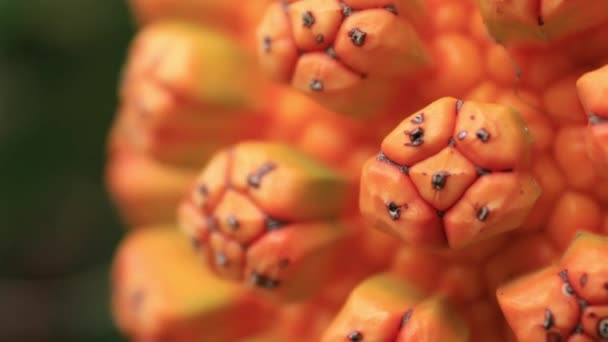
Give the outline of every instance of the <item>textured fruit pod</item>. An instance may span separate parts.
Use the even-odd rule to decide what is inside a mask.
[[[582,232],[575,237],[560,263],[519,279],[498,289],[497,294],[498,301],[509,324],[519,341],[534,341],[538,340],[557,341],[599,341],[608,340],[608,265],[604,261],[608,256],[608,239],[594,234]]]
[[[215,155],[200,175],[190,195],[186,197],[180,208],[180,225],[201,248],[212,269],[223,277],[244,282],[249,285],[285,299],[296,299],[318,289],[337,270],[333,268],[342,249],[348,249],[352,236],[349,230],[337,224],[337,219],[348,204],[349,190],[346,180],[302,153],[285,145],[251,141],[240,143]]]
[[[176,218],[175,208],[196,177],[196,171],[190,169],[177,167],[161,163],[148,156],[137,153],[126,148],[114,152],[107,161],[106,174],[106,184],[111,196],[121,215],[129,227],[136,227],[159,223],[174,223]]]
[[[256,75],[252,59],[232,41],[226,37],[194,24],[174,21],[160,21],[144,28],[133,42],[125,69],[120,91],[121,109],[116,124],[127,141],[140,150],[160,159],[174,163],[190,163],[198,166],[205,161],[210,151],[214,151],[220,146],[234,142],[236,137],[242,138],[255,133],[250,123],[260,119],[262,94],[267,90],[263,82]]]
[[[262,68],[270,78],[283,83],[290,83],[292,87],[310,96],[324,105],[338,112],[358,116],[364,116],[379,112],[389,105],[389,99],[394,92],[395,81],[413,75],[425,67],[429,61],[424,47],[414,28],[399,9],[417,8],[420,1],[374,1],[300,0],[301,1],[279,2],[269,6],[257,31],[258,54]]]
[[[522,0],[477,0],[478,4],[488,30],[498,43],[519,46],[530,46],[541,45],[575,37],[580,33],[608,22],[608,3],[604,1],[572,0],[538,1]]]
[[[595,163],[600,175],[607,178],[608,162],[608,64],[606,66],[585,74],[577,82],[578,94],[581,102],[588,116],[588,124],[586,134],[586,143],[587,153],[590,159]]]
[[[250,28],[254,26],[260,19],[266,6],[274,0],[241,1],[235,0],[214,1],[196,0],[129,0],[130,6],[135,17],[140,24],[148,25],[154,22],[170,19],[181,19],[198,23],[230,34],[242,41],[246,45],[251,38]]]
[[[115,257],[112,276],[113,288],[112,298],[114,317],[122,332],[135,340],[146,341],[168,340],[175,341],[232,341],[258,332],[265,328],[272,322],[276,309],[267,303],[235,285],[217,278],[209,271],[201,265],[195,253],[188,247],[189,243],[174,227],[154,226],[139,230],[130,234],[121,244]]]
[[[518,228],[524,221],[542,191],[530,171],[531,143],[527,128],[518,113],[506,106],[444,98],[434,102],[403,120],[382,142],[381,152],[365,164],[361,181],[360,200],[360,209],[371,225],[396,235],[407,243],[425,247],[445,247],[458,248]]]
[[[325,342],[358,341],[468,341],[468,331],[458,315],[439,297],[433,297],[426,299],[413,288],[407,284],[406,280],[392,275],[380,274],[369,278],[360,283],[350,294],[345,304],[325,333],[321,341]]]

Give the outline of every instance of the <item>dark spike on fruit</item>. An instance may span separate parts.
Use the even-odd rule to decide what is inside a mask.
[[[422,124],[424,121],[425,117],[424,113],[420,113],[416,115],[415,115],[413,119],[410,121],[414,124]]]
[[[601,319],[597,324],[597,332],[599,336],[603,339],[608,339],[608,317]]]
[[[347,17],[351,15],[352,13],[352,8],[350,6],[343,2],[340,3],[342,7],[342,12],[343,16]]]
[[[318,34],[315,38],[315,40],[318,44],[322,44],[324,41],[324,36],[322,34]]]
[[[327,55],[329,55],[332,59],[336,59],[337,61],[338,57],[337,54],[333,46],[329,46],[325,51]]]
[[[387,210],[392,220],[395,221],[399,219],[401,214],[401,208],[404,206],[399,206],[393,202],[390,202],[386,204],[386,206]]]
[[[359,46],[363,46],[365,42],[366,36],[367,34],[363,31],[358,28],[354,28],[348,33],[354,45]]]
[[[272,231],[280,229],[285,225],[285,223],[267,216],[265,219],[265,226],[267,231]]]
[[[271,38],[269,36],[265,36],[262,43],[263,45],[263,51],[267,53],[269,53],[271,52],[272,42]]]
[[[387,5],[383,8],[390,12],[396,15],[398,14],[397,8],[393,5]]]
[[[588,117],[589,124],[593,126],[598,125],[604,123],[608,123],[608,118],[603,118],[593,113],[590,113]]]
[[[581,287],[585,287],[588,281],[588,276],[585,272],[581,277],[579,281],[580,281],[580,283]]]
[[[234,215],[230,215],[226,218],[226,222],[229,227],[233,230],[237,230],[239,227],[239,223],[237,219]]]
[[[556,332],[548,332],[546,336],[546,342],[562,342],[562,338],[560,334]]]
[[[456,142],[453,137],[450,137],[448,140],[448,146],[451,147],[456,147]]]
[[[476,137],[481,141],[485,143],[485,142],[489,141],[490,137],[490,134],[486,129],[482,128],[476,132]]]
[[[550,309],[546,309],[545,312],[545,319],[543,323],[543,327],[545,330],[549,330],[550,329],[554,326],[555,322],[555,318],[554,318],[553,314]]]
[[[414,147],[420,146],[423,143],[424,139],[424,130],[420,127],[418,127],[413,130],[405,133],[409,135],[410,141],[410,142],[405,144],[405,146],[409,146]]]
[[[483,222],[484,221],[488,218],[490,212],[488,207],[484,206],[482,206],[477,212],[476,216],[478,220]]]
[[[222,267],[227,266],[228,262],[228,260],[225,254],[221,252],[217,252],[215,256],[215,264],[218,266]]]
[[[358,342],[356,341],[361,341],[363,340],[363,336],[361,332],[357,331],[352,331],[354,332],[349,333],[347,339],[348,337],[349,341]]]
[[[466,132],[468,131],[461,131],[457,134],[457,138],[460,140],[464,140],[466,137],[468,133]]]
[[[247,181],[248,185],[254,188],[259,188],[263,177],[272,171],[277,167],[274,163],[265,163],[255,172],[251,174],[247,177]]]
[[[313,15],[310,11],[306,11],[306,12],[302,14],[302,25],[309,28],[313,26],[315,22],[315,19]]]
[[[315,79],[310,81],[309,87],[312,91],[319,92],[323,91],[323,83],[319,80]]]
[[[478,166],[476,168],[476,174],[481,177],[482,176],[487,175],[492,173],[492,171],[490,170],[485,169]]]
[[[456,103],[456,113],[458,114],[462,108],[463,104],[464,106],[464,101],[462,100],[458,100]]]
[[[437,190],[441,190],[445,187],[449,173],[444,171],[440,171],[433,174],[431,180],[432,185],[433,189]]]

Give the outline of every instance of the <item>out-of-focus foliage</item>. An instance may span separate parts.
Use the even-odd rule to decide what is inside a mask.
[[[104,190],[103,180],[105,137],[116,107],[115,91],[120,69],[133,26],[124,0],[0,0],[0,224],[2,235],[0,245],[0,341],[121,341],[111,322],[109,312],[108,267],[116,244],[123,232]]]

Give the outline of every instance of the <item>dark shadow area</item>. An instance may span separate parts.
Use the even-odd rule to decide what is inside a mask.
[[[133,25],[124,0],[5,0],[0,2],[0,209],[2,237],[0,245],[0,341],[122,341],[111,322],[109,302],[109,269],[114,250],[124,230],[105,192],[103,180],[106,136],[116,107],[116,86],[128,43],[132,35]]]

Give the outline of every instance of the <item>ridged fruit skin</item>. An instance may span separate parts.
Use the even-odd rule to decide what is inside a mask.
[[[440,297],[424,298],[415,287],[410,286],[404,278],[388,274],[379,274],[366,279],[357,286],[351,293],[342,308],[321,339],[322,342],[356,341],[468,341],[468,331],[460,318]]]
[[[232,40],[225,36],[196,24],[179,21],[159,21],[144,27],[138,34],[132,43],[120,86],[120,106],[110,141],[111,147],[121,141],[144,153],[168,163],[200,167],[215,150],[238,140],[256,135],[255,124],[263,123],[265,109],[261,101],[268,85],[255,75],[254,60]]]
[[[377,113],[389,107],[397,92],[398,86],[404,78],[411,77],[425,69],[429,62],[428,55],[414,26],[404,13],[419,6],[417,1],[378,1],[374,2],[301,0],[302,1],[277,2],[269,6],[257,30],[256,42],[260,64],[269,77],[281,83],[288,84],[333,110],[354,116],[362,117]]]
[[[195,341],[230,341],[254,334],[267,328],[274,319],[276,308],[245,290],[229,282],[216,278],[211,272],[201,265],[195,254],[189,247],[189,241],[172,226],[150,226],[131,232],[121,243],[116,253],[112,273],[112,303],[114,318],[121,331],[133,339],[139,341],[153,341],[165,339],[182,342]]]
[[[340,224],[339,220],[350,195],[346,179],[297,150],[285,145],[254,141],[245,141],[217,153],[200,174],[190,194],[186,196],[179,210],[180,226],[193,240],[214,271],[223,277],[242,282],[264,292],[286,300],[304,298],[324,285],[339,269],[345,251],[352,247],[356,230]]]
[[[361,181],[360,200],[360,209],[371,225],[396,235],[409,244],[434,248],[448,247],[461,248],[473,242],[489,238],[517,228],[523,223],[541,193],[540,188],[530,171],[531,142],[526,125],[518,113],[505,106],[446,98],[436,101],[405,118],[382,142],[381,152],[365,164]]]
[[[567,340],[596,341],[608,339],[608,264],[602,261],[608,257],[608,238],[590,233],[580,232],[573,240],[560,262],[503,286],[497,290],[497,298],[508,322],[519,341],[545,340]]]

